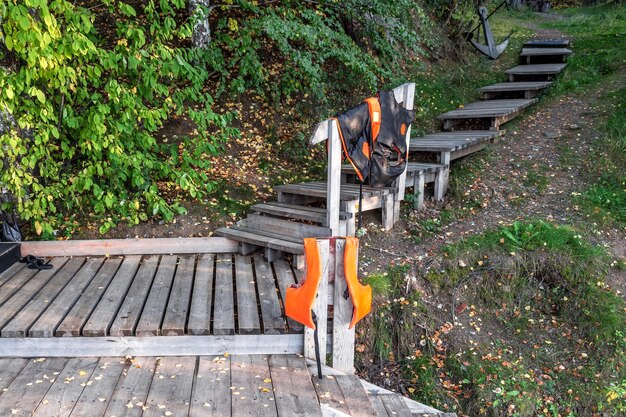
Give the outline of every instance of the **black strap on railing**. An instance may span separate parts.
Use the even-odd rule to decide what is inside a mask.
[[[314,340],[316,360],[317,365],[318,377],[320,379],[322,379],[322,374],[321,361],[319,343],[318,326],[317,317],[314,311],[313,310],[312,315],[313,322],[315,326],[314,335]]]
[[[359,190],[359,202],[358,221],[358,225],[357,230],[362,228],[362,206],[363,182],[361,181],[359,185],[360,185]]]

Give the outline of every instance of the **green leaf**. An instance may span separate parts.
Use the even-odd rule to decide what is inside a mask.
[[[5,87],[5,92],[8,99],[11,100],[14,98],[14,92],[10,84]]]
[[[512,397],[518,396],[521,393],[517,390],[512,390],[507,393],[507,396]]]

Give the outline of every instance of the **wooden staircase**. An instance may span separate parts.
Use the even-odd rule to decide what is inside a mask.
[[[508,81],[479,88],[480,100],[446,112],[438,116],[446,130],[410,139],[410,129],[407,135],[411,160],[405,173],[392,186],[379,189],[363,186],[361,211],[380,210],[383,229],[390,230],[399,218],[399,207],[407,188],[412,190],[413,208],[422,208],[427,192],[434,200],[441,201],[447,192],[450,165],[453,160],[477,152],[498,141],[502,133],[501,126],[512,120],[537,101],[539,96],[565,68],[567,59],[572,53],[567,39],[535,39],[526,42],[520,54],[520,65],[505,71]],[[312,145],[328,140],[328,159],[327,180],[276,186],[277,200],[253,205],[251,214],[232,227],[216,229],[217,234],[240,242],[240,251],[243,256],[263,248],[266,261],[273,261],[288,254],[292,254],[296,268],[303,268],[303,238],[308,237],[349,236],[355,235],[357,215],[359,208],[359,185],[352,168],[340,163],[341,150],[336,124],[330,119],[319,124],[310,140]],[[397,101],[406,108],[413,109],[414,84],[405,84],[393,90]],[[482,124],[482,130],[475,130]]]

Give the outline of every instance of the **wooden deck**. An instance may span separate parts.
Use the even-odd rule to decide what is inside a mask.
[[[552,80],[560,73],[564,70],[567,64],[563,63],[556,63],[554,64],[545,64],[523,65],[519,65],[504,72],[509,76],[509,81],[548,81]]]
[[[82,336],[91,337],[234,335],[260,334],[273,335],[302,332],[302,326],[297,323],[285,320],[282,301],[286,288],[297,280],[289,264],[283,261],[268,263],[259,255],[250,257],[228,254],[201,254],[197,255],[138,255],[99,257],[51,257],[54,269],[39,271],[28,269],[21,263],[17,263],[0,275],[0,335],[4,338],[61,338]]]
[[[483,87],[477,89],[482,95],[482,100],[488,100],[498,98],[509,95],[514,95],[518,97],[508,97],[511,98],[520,98],[531,99],[536,97],[544,90],[549,87],[552,83],[547,81],[537,81],[535,82],[507,82],[499,83]]]
[[[470,103],[461,108],[458,108],[439,115],[437,118],[443,121],[443,127],[448,130],[453,128],[465,120],[471,119],[475,120],[479,119],[487,121],[491,130],[498,130],[501,125],[513,119],[525,109],[536,102],[536,99],[504,99],[498,100],[481,101]]]
[[[410,417],[451,416],[384,390],[379,391],[354,376],[328,374],[321,380],[311,375],[304,357],[293,355],[235,355],[227,356],[128,357],[52,358],[25,359],[0,358],[0,415],[16,417],[162,417],[241,417],[254,415],[263,417],[330,416],[342,411],[349,416]]]

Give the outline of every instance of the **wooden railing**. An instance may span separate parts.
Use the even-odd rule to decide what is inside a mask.
[[[337,122],[333,119],[328,119],[318,124],[314,132],[309,141],[310,145],[315,145],[328,139],[328,155],[327,178],[328,185],[327,190],[327,225],[332,231],[334,235],[339,235],[339,226],[341,170],[341,155],[342,151]],[[406,83],[393,89],[396,101],[408,110],[413,110],[415,87],[415,83]],[[405,191],[406,171],[395,181],[393,186],[395,190],[394,219],[394,223],[399,220],[399,211],[400,201],[404,200]],[[411,129],[409,128],[406,133],[407,149],[409,145]]]
[[[355,328],[348,328],[352,318],[353,305],[351,298],[345,298],[344,293],[347,288],[344,271],[344,257],[345,239],[339,238],[317,238],[317,245],[320,257],[321,273],[322,273],[313,310],[317,316],[317,322],[321,363],[345,373],[354,374],[354,369]],[[305,326],[304,341],[304,357],[316,360],[314,338],[314,331]],[[332,329],[328,329],[328,309],[331,304],[333,308]],[[332,364],[327,364],[328,346],[332,357]],[[333,331],[329,341],[328,330]]]

